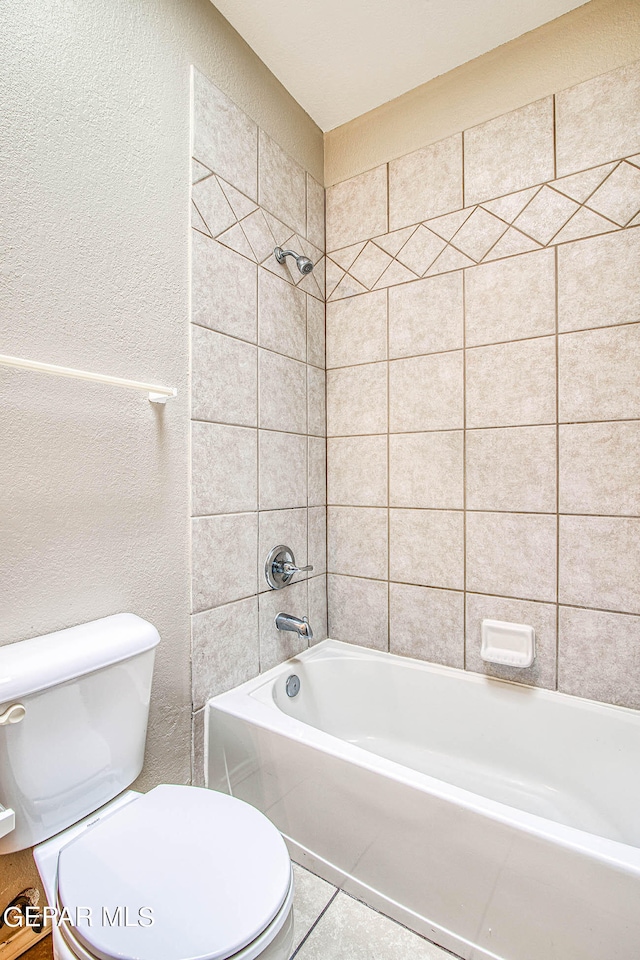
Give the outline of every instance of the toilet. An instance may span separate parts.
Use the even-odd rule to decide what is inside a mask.
[[[121,614],[0,648],[0,855],[32,847],[51,913],[54,956],[61,960],[288,960],[293,946],[293,878],[289,854],[280,833],[262,813],[237,798],[206,789],[175,785],[159,785],[144,795],[127,789],[142,769],[155,649],[160,638],[153,625],[131,614]]]

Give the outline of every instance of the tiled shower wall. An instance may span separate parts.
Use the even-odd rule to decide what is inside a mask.
[[[191,313],[192,419],[192,640],[194,781],[202,781],[203,708],[206,701],[301,651],[304,645],[294,634],[277,632],[273,622],[280,610],[302,617],[308,615],[317,639],[326,637],[326,482],[324,296],[324,189],[197,70],[193,72],[192,296]],[[269,591],[263,574],[266,554],[280,543],[291,545],[298,565],[314,564],[314,572],[279,591]],[[303,278],[290,259],[281,267],[272,255],[275,245],[294,247],[315,261],[314,273]]]
[[[336,638],[640,709],[640,229],[640,65],[636,64],[546,98],[327,189],[328,631]],[[484,617],[527,623],[536,627],[537,659],[529,670],[484,665],[480,657],[480,623]]]

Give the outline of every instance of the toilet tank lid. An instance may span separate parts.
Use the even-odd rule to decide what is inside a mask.
[[[0,647],[0,705],[29,695],[112,665],[154,648],[160,640],[158,632],[152,624],[133,614],[122,613],[44,635],[6,645]]]

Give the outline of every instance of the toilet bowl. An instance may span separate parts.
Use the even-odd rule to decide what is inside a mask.
[[[144,795],[127,789],[140,773],[143,762],[155,650],[161,639],[153,626],[133,614],[120,614],[0,648],[0,855],[32,847],[52,915],[55,960],[288,960],[293,948],[293,886],[291,862],[281,834],[260,811],[226,794],[190,786],[160,785]]]
[[[196,787],[163,785],[143,795],[129,791],[82,822],[34,848],[34,856],[50,905],[57,908],[52,922],[55,960],[267,960],[289,960],[293,939],[293,882],[289,855],[279,832],[259,811],[238,799]]]

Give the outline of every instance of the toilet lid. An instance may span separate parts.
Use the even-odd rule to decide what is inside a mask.
[[[162,785],[101,820],[60,851],[58,863],[58,906],[71,917],[73,937],[98,959],[111,960],[226,960],[254,941],[275,918],[287,896],[291,882],[290,858],[283,840],[276,828],[261,812],[239,800],[210,790],[191,787]],[[91,924],[81,918],[90,910]]]

